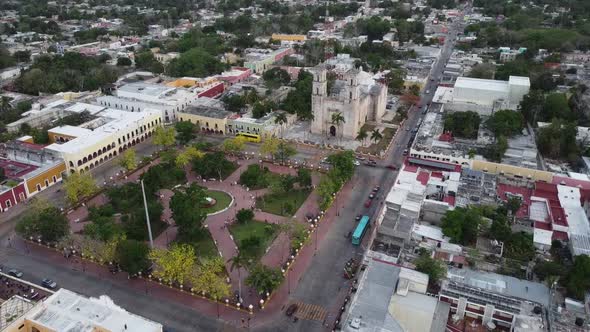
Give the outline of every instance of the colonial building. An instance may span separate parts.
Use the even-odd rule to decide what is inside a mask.
[[[328,65],[322,64],[313,69],[312,111],[314,116],[311,127],[312,133],[354,139],[366,121],[380,122],[386,108],[387,94],[387,87],[373,79],[372,75],[359,69],[351,68],[331,71],[336,74],[336,80],[328,80],[327,76],[330,69]],[[340,123],[333,123],[331,115],[339,113],[343,116],[344,121]]]

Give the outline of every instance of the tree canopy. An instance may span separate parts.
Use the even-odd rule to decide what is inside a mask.
[[[486,122],[486,127],[492,131],[496,137],[502,136],[509,137],[520,134],[524,124],[524,119],[521,113],[516,111],[508,110],[501,110],[494,112]]]
[[[451,132],[455,136],[465,138],[476,138],[481,120],[479,115],[475,112],[471,111],[467,111],[465,112],[456,112],[446,115],[444,119],[444,130]]]
[[[475,242],[478,234],[479,226],[482,221],[482,217],[481,212],[477,209],[472,207],[464,208],[458,207],[453,210],[447,211],[442,220],[442,226],[443,234],[450,237],[452,242],[464,245],[468,245]]]

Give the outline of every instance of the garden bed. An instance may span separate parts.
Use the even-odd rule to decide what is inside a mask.
[[[205,190],[207,196],[215,200],[215,204],[203,209],[208,214],[214,213],[222,210],[226,208],[230,205],[232,201],[232,197],[227,193],[222,191],[214,190]]]
[[[254,264],[259,261],[278,234],[278,226],[273,224],[266,223],[254,220],[242,223],[236,223],[231,225],[229,229],[241,253]]]
[[[281,193],[277,193],[267,194],[256,199],[256,207],[262,210],[262,211],[281,216],[293,216],[305,201],[311,192],[311,189],[295,189],[293,190]]]

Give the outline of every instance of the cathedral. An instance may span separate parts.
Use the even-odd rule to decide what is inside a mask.
[[[313,68],[312,112],[314,117],[311,126],[311,132],[328,136],[349,139],[355,139],[361,128],[367,121],[380,123],[386,109],[387,97],[387,86],[373,79],[373,75],[353,66],[334,66],[324,63]],[[341,114],[344,121],[334,122],[332,114]],[[336,78],[329,81],[328,74],[330,70]]]

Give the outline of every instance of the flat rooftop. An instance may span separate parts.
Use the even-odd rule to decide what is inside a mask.
[[[165,93],[174,90],[175,88],[168,87],[164,85],[162,85],[140,82],[135,82],[133,83],[126,84],[118,88],[119,92],[120,91],[131,93],[142,94],[147,95],[153,97],[160,96]]]
[[[459,88],[473,90],[478,90],[495,91],[509,93],[509,86],[508,81],[481,79],[465,77],[458,77],[456,81],[454,86],[455,90]]]
[[[16,179],[20,178],[29,173],[39,168],[36,166],[23,163],[6,159],[0,159],[0,168],[4,170],[5,176],[10,179]]]
[[[98,330],[117,331],[158,332],[163,330],[162,325],[144,318],[128,312],[122,308],[115,305],[110,298],[103,296],[98,299],[85,297],[65,289],[61,289],[52,296],[42,303],[38,310],[34,310],[29,314],[27,318],[53,330],[63,332],[92,332]]]

